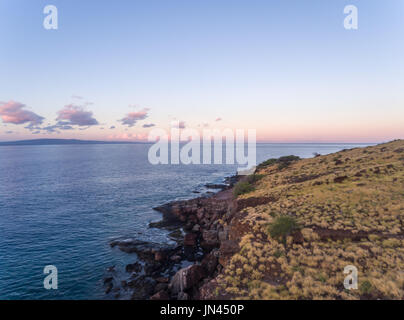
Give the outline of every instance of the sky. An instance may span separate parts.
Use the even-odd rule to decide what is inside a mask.
[[[0,141],[46,138],[67,138],[109,140],[144,140],[153,128],[169,129],[172,121],[180,121],[183,128],[240,129],[256,129],[258,142],[381,142],[404,137],[404,0],[342,0],[146,0],[84,0],[0,0]],[[358,30],[344,29],[344,6],[353,4],[358,8]],[[52,4],[58,9],[58,30],[44,29],[44,6]]]

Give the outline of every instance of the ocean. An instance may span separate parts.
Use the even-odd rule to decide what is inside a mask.
[[[156,242],[169,242],[168,232],[160,229],[148,228],[149,222],[161,220],[161,214],[151,208],[173,200],[195,197],[207,191],[205,184],[222,182],[224,177],[232,175],[236,172],[237,165],[151,165],[147,156],[150,145],[142,144],[119,144],[115,145],[82,145],[8,146],[0,147],[0,299],[105,299],[103,280],[109,266],[115,266],[119,269],[134,260],[133,256],[110,248],[109,243],[113,239],[127,237]],[[292,154],[303,158],[312,157],[314,153],[327,154],[350,148],[366,146],[370,144],[257,144],[257,162]],[[45,290],[43,284],[45,276],[43,268],[47,265],[55,265],[58,271],[58,290]]]

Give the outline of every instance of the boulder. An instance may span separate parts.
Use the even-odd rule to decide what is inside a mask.
[[[200,265],[195,264],[181,269],[174,275],[169,285],[169,288],[173,294],[177,294],[184,291],[189,289],[196,285],[205,275],[205,269]]]
[[[168,284],[166,283],[158,283],[155,288],[155,292],[165,291],[168,287]]]
[[[214,254],[210,253],[203,258],[201,265],[205,270],[208,275],[211,275],[216,269],[218,263],[218,259],[217,258]]]
[[[158,292],[152,296],[151,295],[150,300],[170,300],[170,298],[167,292],[165,291],[160,291]]]
[[[134,272],[137,273],[141,271],[142,267],[142,265],[138,262],[134,262],[136,263],[126,265],[125,269],[127,273],[128,272],[130,273]]]
[[[132,288],[134,288],[133,293],[131,299],[134,300],[138,300],[149,299],[152,294],[154,293],[154,289],[156,285],[156,281],[150,277],[145,276],[141,276],[137,278],[129,281],[128,280],[128,285]]]
[[[202,235],[203,241],[202,245],[205,247],[214,247],[218,245],[218,238],[217,231],[213,230],[205,230]]]
[[[182,261],[180,260],[182,259],[181,256],[177,255],[174,255],[170,257],[170,260],[176,262]]]
[[[158,251],[154,253],[154,260],[158,262],[160,262],[164,260],[165,260],[166,256],[164,252],[160,251]]]
[[[196,241],[197,237],[196,234],[192,233],[187,233],[184,238],[184,245],[189,246],[194,246],[196,245]]]
[[[234,253],[238,252],[239,248],[238,242],[234,240],[227,240],[222,242],[219,251],[219,263],[223,266],[225,266]]]

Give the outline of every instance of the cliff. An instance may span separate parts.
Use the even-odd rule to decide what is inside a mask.
[[[392,142],[365,148],[357,148],[327,155],[306,159],[291,156],[268,160],[258,166],[254,175],[234,178],[230,186],[212,196],[168,203],[155,209],[163,213],[164,223],[180,222],[186,233],[178,245],[171,248],[160,248],[129,241],[115,242],[121,250],[148,256],[144,269],[145,275],[133,274],[135,293],[144,288],[145,279],[149,290],[142,296],[136,295],[131,298],[175,299],[404,299],[404,141],[398,140]],[[358,289],[347,290],[344,286],[344,279],[348,276],[344,272],[345,266],[354,266],[358,272]],[[183,261],[192,262],[187,267],[183,267]]]
[[[219,255],[223,269],[218,276],[201,287],[200,292],[203,299],[232,298],[267,299],[404,299],[404,141],[399,140],[372,147],[346,150],[333,154],[301,160],[292,159],[268,160],[257,168],[255,182],[249,184],[250,188],[235,186],[235,190],[248,190],[235,199],[237,208],[230,219],[224,219],[222,227],[228,237],[220,244]],[[344,268],[350,264],[358,269],[358,289],[346,290],[344,286]],[[229,242],[237,242],[238,246],[229,256]]]

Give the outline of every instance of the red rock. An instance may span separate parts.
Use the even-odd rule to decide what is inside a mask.
[[[167,292],[165,291],[160,291],[149,298],[151,299],[149,300],[170,300],[170,298]]]
[[[214,246],[218,245],[218,240],[217,231],[213,230],[205,230],[202,235],[203,241],[204,246]]]
[[[207,254],[203,259],[201,263],[201,266],[204,267],[204,268],[209,275],[213,273],[216,269],[218,263],[218,259],[214,255],[210,253],[211,254]]]
[[[192,233],[187,233],[184,238],[184,245],[189,246],[194,246],[196,245],[196,241],[197,237],[196,234]]]
[[[227,240],[222,242],[219,250],[220,255],[219,256],[219,263],[223,266],[225,266],[230,259],[234,253],[238,252],[239,248],[237,241],[231,240]]]
[[[156,254],[155,255],[154,257],[155,261],[163,261],[165,258],[165,254],[163,252],[159,251],[158,251],[154,253]]]
[[[155,280],[159,283],[167,283],[169,282],[169,278],[164,277],[160,277]]]

